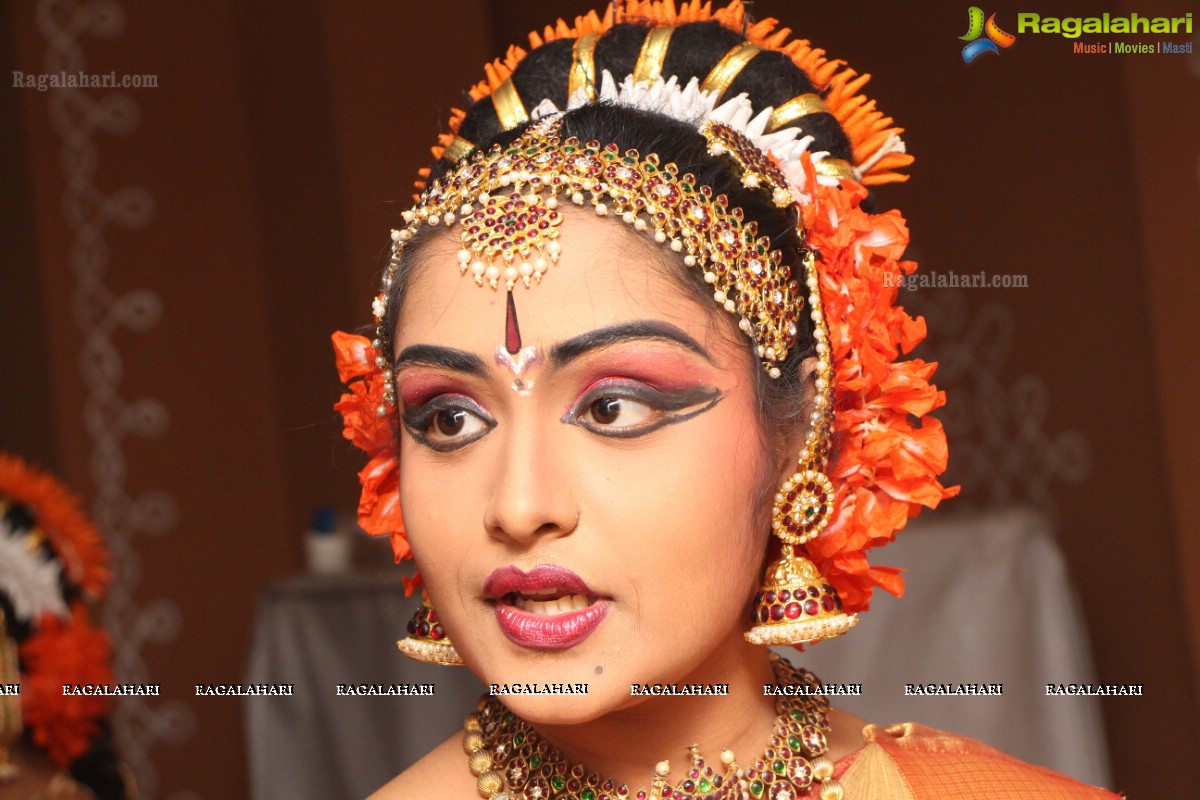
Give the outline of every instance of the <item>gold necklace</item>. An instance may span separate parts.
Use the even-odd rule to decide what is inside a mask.
[[[493,697],[483,696],[466,722],[463,745],[480,794],[489,800],[798,800],[817,782],[821,800],[842,800],[843,788],[833,776],[834,764],[826,754],[829,704],[825,695],[804,693],[821,690],[822,684],[813,674],[772,653],[772,664],[778,683],[798,687],[801,693],[776,698],[777,717],[769,746],[750,768],[739,768],[731,751],[722,752],[723,773],[706,764],[694,745],[688,748],[692,762],[685,778],[676,785],[668,784],[669,762],[658,762],[650,789],[633,791],[567,760],[529,725]]]

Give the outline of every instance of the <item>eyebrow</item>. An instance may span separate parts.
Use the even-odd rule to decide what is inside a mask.
[[[715,364],[712,357],[700,343],[677,327],[666,322],[654,320],[641,320],[616,324],[591,331],[560,342],[552,347],[550,353],[551,362],[560,367],[591,351],[630,340],[655,340],[673,342],[701,356],[711,364]]]
[[[397,372],[404,367],[418,365],[440,367],[465,373],[475,376],[484,376],[487,370],[482,359],[469,352],[449,347],[419,344],[406,347],[395,360],[394,368]]]

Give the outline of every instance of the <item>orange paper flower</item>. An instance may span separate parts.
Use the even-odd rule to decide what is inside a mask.
[[[369,534],[389,536],[397,563],[411,556],[399,504],[399,474],[394,430],[386,410],[383,375],[377,363],[378,354],[367,338],[338,331],[332,336],[339,376],[348,387],[334,407],[342,414],[344,425],[343,436],[369,455],[368,462],[358,474],[362,488],[358,510],[359,525]],[[407,596],[422,583],[420,575],[403,579]]]
[[[916,263],[899,260],[908,242],[908,229],[897,211],[871,215],[860,208],[867,191],[850,181],[837,188],[818,186],[805,220],[810,220],[809,242],[817,252],[822,299],[829,330],[835,376],[834,448],[830,476],[836,488],[835,513],[828,527],[805,547],[809,556],[838,591],[848,612],[867,610],[875,586],[899,596],[904,584],[896,568],[870,566],[866,551],[891,541],[910,517],[958,493],[958,487],[946,488],[936,480],[946,468],[948,452],[944,432],[938,420],[924,416],[945,403],[945,395],[929,382],[937,365],[915,359],[897,363],[898,356],[910,352],[925,336],[924,320],[908,316],[896,303],[900,276],[914,272]]]

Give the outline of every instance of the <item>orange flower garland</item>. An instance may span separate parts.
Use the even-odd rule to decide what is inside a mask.
[[[901,595],[904,583],[896,568],[869,566],[866,551],[890,542],[910,517],[958,493],[958,487],[945,488],[936,480],[946,468],[948,453],[944,431],[938,419],[924,416],[945,403],[945,394],[929,382],[937,365],[916,359],[896,363],[897,356],[910,352],[926,335],[924,319],[910,317],[896,303],[900,276],[914,272],[915,262],[899,260],[909,240],[907,226],[898,211],[872,215],[860,209],[867,190],[851,181],[839,188],[817,187],[814,203],[804,211],[810,245],[817,251],[823,306],[829,330],[835,377],[833,453],[829,474],[836,489],[835,512],[828,527],[805,547],[810,558],[837,589],[848,612],[867,610],[874,586]]]
[[[860,208],[867,189],[846,179],[838,189],[818,184],[809,154],[804,154],[808,197],[801,207],[808,244],[817,252],[823,305],[830,335],[834,373],[833,455],[829,474],[836,487],[835,513],[828,527],[805,547],[808,555],[837,589],[848,612],[867,610],[875,586],[899,596],[904,584],[896,568],[868,564],[867,550],[890,542],[911,517],[958,493],[958,487],[943,487],[937,479],[947,466],[947,447],[942,425],[928,414],[945,403],[945,395],[929,382],[937,365],[917,359],[896,362],[926,337],[924,319],[911,317],[895,304],[900,276],[914,272],[916,263],[899,260],[909,240],[906,224],[897,211],[873,215]],[[360,525],[370,533],[390,535],[397,562],[411,556],[400,516],[394,430],[375,410],[383,404],[384,382],[369,340],[339,332],[333,336],[339,371],[350,391],[336,404],[346,420],[344,435],[368,453],[369,461],[360,474],[363,490],[359,508]],[[912,163],[913,157],[884,145],[901,132],[859,92],[868,79],[811,47],[806,40],[789,40],[792,32],[770,18],[747,26],[746,39],[760,46],[787,54],[810,77],[850,140],[854,163],[866,185],[908,180],[898,170]],[[619,18],[655,25],[672,25],[712,19],[741,32],[745,11],[739,0],[713,13],[710,2],[691,0],[677,7],[672,0],[624,0]],[[530,46],[610,29],[614,23],[612,4],[602,18],[595,13],[530,34]],[[487,97],[510,76],[527,52],[514,45],[505,57],[485,66],[487,79],[470,90],[473,101]],[[434,153],[439,159],[458,131],[466,112],[455,109]],[[404,580],[407,592],[420,583],[420,577]]]
[[[378,409],[384,405],[384,379],[377,361],[379,355],[365,337],[339,332],[332,334],[339,377],[349,390],[342,395],[335,407],[343,415],[344,425],[343,436],[369,455],[368,462],[358,474],[362,489],[358,511],[358,523],[368,534],[389,535],[397,564],[411,556],[399,504],[399,475],[395,437],[390,417],[378,414]],[[418,575],[404,580],[406,596],[423,583]]]
[[[44,615],[37,625],[37,633],[21,644],[19,651],[24,667],[22,678],[22,711],[25,725],[31,730],[34,742],[47,751],[56,764],[65,768],[88,750],[92,741],[101,731],[99,722],[108,712],[108,698],[101,696],[63,696],[63,686],[82,684],[108,685],[113,681],[109,663],[111,648],[107,634],[91,625],[84,605],[77,603],[73,605],[71,618],[66,622],[53,615]]]

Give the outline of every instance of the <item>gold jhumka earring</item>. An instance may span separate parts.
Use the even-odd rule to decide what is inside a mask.
[[[782,542],[781,556],[768,568],[762,588],[754,600],[754,626],[744,635],[749,642],[769,646],[810,642],[842,635],[857,623],[857,614],[846,614],[836,589],[807,557],[795,550],[818,535],[833,517],[834,491],[830,480],[823,470],[829,455],[833,413],[833,374],[828,329],[824,316],[813,252],[809,250],[803,260],[817,361],[814,400],[806,442],[799,456],[799,469],[786,480],[773,500],[772,531]],[[707,140],[709,154],[727,156],[737,163],[744,186],[769,191],[776,206],[786,207],[796,200],[781,169],[743,136],[723,125],[707,122],[699,129]],[[805,235],[802,228],[798,231],[803,242]]]
[[[857,623],[857,614],[846,614],[836,588],[822,575],[814,563],[795,549],[814,538],[826,527],[833,515],[835,495],[831,481],[823,471],[829,455],[833,412],[833,377],[827,326],[824,318],[812,251],[805,258],[806,282],[817,357],[814,406],[805,445],[799,456],[799,469],[784,482],[774,499],[771,530],[782,542],[781,556],[767,569],[762,588],[755,596],[753,610],[755,625],[744,635],[751,643],[769,646],[813,642],[842,635]]]
[[[416,661],[447,666],[458,666],[464,663],[442,626],[431,604],[425,599],[407,626],[408,636],[397,642],[397,647],[403,654]]]

